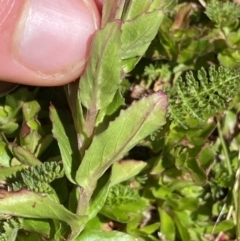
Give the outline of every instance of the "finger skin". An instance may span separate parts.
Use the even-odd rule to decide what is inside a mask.
[[[0,48],[0,79],[4,81],[29,85],[40,86],[56,86],[68,83],[79,77],[83,70],[86,62],[91,40],[95,32],[99,27],[100,17],[94,0],[50,0],[52,1],[40,0],[0,0],[0,37],[1,41]],[[31,35],[33,30],[37,33],[26,40],[25,33]],[[32,29],[25,26],[31,26],[31,21],[35,21]],[[41,1],[42,6],[38,7],[39,1]],[[39,35],[43,40],[37,39]],[[31,13],[35,11],[35,15]],[[76,17],[76,21],[72,16]],[[38,43],[37,47],[33,47]]]

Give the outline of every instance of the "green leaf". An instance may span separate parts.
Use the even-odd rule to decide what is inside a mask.
[[[147,163],[142,161],[128,160],[122,160],[124,161],[115,162],[112,167],[112,170],[110,180],[111,186],[113,186],[120,183],[130,179],[140,173],[147,165]]]
[[[233,56],[233,54],[231,50],[230,49],[226,49],[222,51],[218,54],[218,59],[221,65],[226,67],[233,68],[237,68],[239,65],[239,55],[237,60]],[[233,51],[237,52],[236,51],[235,48]]]
[[[4,230],[5,232],[0,234],[1,235],[0,238],[2,241],[2,237],[4,241],[16,241],[16,238],[18,238],[18,233],[19,229],[18,227],[14,227],[8,226],[9,227],[5,230]]]
[[[30,151],[31,153],[35,153],[36,149],[37,149],[38,145],[41,141],[41,137],[39,133],[38,134],[39,124],[37,121],[37,120],[32,119],[32,120],[25,122],[23,122],[20,132],[20,142],[21,146]]]
[[[199,164],[195,158],[190,158],[187,162],[186,167],[190,172],[194,181],[199,184],[203,185],[207,180],[207,176],[205,172]]]
[[[157,223],[151,224],[140,229],[140,231],[146,233],[146,234],[150,234],[154,233],[159,230],[160,224],[158,221]]]
[[[220,232],[225,232],[232,229],[235,226],[232,220],[225,220],[219,223],[215,226],[209,225],[206,230],[206,233],[218,234]]]
[[[4,134],[12,136],[16,130],[17,130],[19,125],[16,122],[22,118],[22,113],[21,109],[24,102],[29,101],[33,99],[33,94],[30,92],[25,88],[20,88],[13,92],[13,93],[9,94],[5,97],[5,101],[4,105],[0,107],[0,130],[5,133]]]
[[[189,197],[184,197],[179,200],[178,201],[178,209],[181,210],[188,210],[192,211],[196,210],[196,208],[199,204],[198,198],[197,200],[194,196],[193,198]]]
[[[119,90],[118,90],[115,95],[113,101],[105,108],[100,111],[97,117],[96,124],[97,126],[100,123],[104,124],[102,125],[107,125],[108,123],[106,120],[106,124],[104,120],[107,116],[111,116],[110,117],[122,106],[124,106],[125,102],[125,100]]]
[[[116,185],[112,187],[111,187],[105,204],[100,213],[112,220],[115,220],[122,223],[127,223],[132,220],[135,220],[136,218],[141,219],[143,216],[144,211],[146,211],[148,205],[146,201],[143,199],[141,199],[136,190],[133,189],[128,186],[120,185]]]
[[[199,195],[200,197],[204,191],[204,188],[201,186],[193,185],[193,183],[192,181],[192,185],[183,187],[177,190],[182,190],[178,193],[180,193],[180,195],[182,195],[186,197],[189,197],[194,198],[198,200],[199,199]]]
[[[39,160],[30,152],[24,148],[21,147],[14,144],[9,144],[8,146],[10,150],[12,150],[13,155],[23,164],[30,166],[33,166],[42,164],[40,160]]]
[[[174,7],[177,3],[177,1],[175,0],[153,0],[153,2],[151,6],[150,10],[156,9],[160,9],[169,10],[167,9],[171,10],[175,8]]]
[[[42,239],[39,234],[35,233],[22,233],[18,234],[16,241],[33,241],[31,240],[38,241],[42,241]],[[13,240],[15,241],[15,239]]]
[[[78,241],[115,241],[133,241],[137,240],[133,237],[124,233],[118,232],[117,231],[107,232],[95,230],[86,230],[75,240]]]
[[[71,110],[73,118],[75,129],[78,135],[78,143],[79,143],[81,147],[85,137],[83,131],[82,132],[85,123],[81,101],[79,94],[78,88],[79,86],[79,82],[77,81],[73,81],[75,82],[72,82],[66,86],[65,87],[65,91],[67,96],[68,102],[68,104]]]
[[[203,123],[205,124],[198,125],[193,128],[193,127],[187,129],[181,128],[182,127],[175,129],[179,132],[185,133],[186,136],[190,144],[197,147],[202,147],[206,144],[207,140],[212,133],[213,131],[216,127],[216,123]]]
[[[37,101],[32,101],[30,102],[24,103],[22,107],[24,119],[26,121],[28,121],[36,117],[37,114],[40,110],[40,106]]]
[[[58,220],[53,220],[54,226],[52,226],[50,227],[55,229],[54,230],[52,228],[51,231],[53,230],[52,235],[55,236],[52,239],[52,240],[61,241],[65,239],[66,239],[66,235],[69,234],[69,225],[68,227],[67,223],[64,223]],[[79,232],[74,232],[78,234],[73,234],[76,238],[79,234]],[[69,239],[70,240],[71,240],[70,236]],[[75,240],[74,238],[73,236],[73,240]]]
[[[79,228],[82,224],[82,223],[85,218],[76,215],[67,210],[64,206],[58,203],[51,200],[45,195],[39,195],[33,192],[22,189],[17,192],[8,192],[4,190],[0,190],[0,207],[1,205],[0,215],[7,215],[23,217],[41,219],[55,219],[63,221],[69,224],[73,231],[79,230]]]
[[[199,154],[198,158],[199,162],[200,165],[206,167],[206,168],[211,167],[209,166],[213,164],[216,152],[216,151],[213,146],[208,146],[205,148],[203,148]]]
[[[181,240],[186,241],[190,240],[190,235],[188,230],[190,219],[189,214],[188,214],[185,212],[179,212],[175,211],[174,214],[174,218],[173,218],[175,225],[176,225],[179,232],[179,234],[181,238]]]
[[[31,232],[36,232],[44,236],[49,236],[51,231],[51,229],[50,222],[48,220],[32,219],[24,218],[22,222],[22,226],[24,230]]]
[[[10,166],[11,154],[7,147],[7,144],[5,142],[1,141],[0,142],[0,166],[4,167],[8,167]]]
[[[162,186],[158,188],[155,187],[151,189],[153,196],[157,198],[165,200],[169,199],[171,200],[175,198],[176,200],[176,197],[177,199],[176,194],[173,193],[172,190],[171,190],[164,186]]]
[[[71,212],[75,213],[77,209],[78,202],[80,195],[79,189],[76,185],[69,193],[68,204],[68,208]]]
[[[56,179],[63,177],[64,173],[63,169],[61,165],[55,162],[44,162],[43,164],[35,166],[32,166],[28,168],[16,173],[17,174],[13,176],[8,179],[8,182],[11,183],[12,187],[14,191],[17,191],[23,188],[25,188],[29,190],[41,193],[50,193],[54,195],[54,191],[50,185],[49,187],[49,183]],[[64,189],[64,186],[61,188]],[[55,199],[58,200],[58,198]]]
[[[36,153],[35,152],[41,139],[41,135],[39,133],[40,128],[40,124],[36,118],[40,110],[40,106],[37,101],[31,101],[23,104],[22,108],[24,121],[23,121],[20,132],[20,142],[21,146],[28,150],[32,153]]]
[[[121,58],[123,59],[127,59],[138,56],[142,56],[145,52],[153,39],[156,35],[160,25],[162,22],[164,16],[162,11],[156,11],[149,13],[145,13],[133,19],[134,20],[124,22],[122,26],[122,34],[121,38],[122,46]]]
[[[34,97],[33,92],[31,92],[26,88],[20,88],[15,91],[15,92],[10,94],[6,96],[6,100],[5,105],[11,107],[10,117],[17,117],[22,106],[25,102],[30,101],[35,98]]]
[[[152,1],[140,0],[133,0],[127,3],[129,3],[127,9],[124,15],[123,19],[124,21],[129,20],[131,20],[136,17],[143,14],[143,13],[148,12],[149,9],[152,3]]]
[[[137,63],[140,61],[141,57],[133,57],[135,58],[126,59],[122,60],[121,66],[123,70],[125,73],[129,73],[132,69],[133,70]]]
[[[161,221],[161,227],[160,232],[161,230],[161,235],[163,235],[167,241],[173,241],[175,240],[176,232],[174,222],[169,214],[164,210],[160,208],[158,209]]]
[[[199,57],[199,55],[203,55],[203,54],[208,52],[211,48],[212,46],[208,39],[199,39],[198,41],[194,41],[184,49],[182,49],[178,57],[178,62],[180,63],[184,63],[188,61],[192,61],[195,58]]]
[[[59,114],[56,109],[52,106],[50,108],[50,117],[52,122],[53,128],[52,132],[53,132],[54,137],[57,139],[62,159],[65,172],[66,175],[69,180],[73,183],[75,183],[74,176],[75,176],[75,172],[80,162],[80,160],[77,143],[76,136],[76,134],[73,128],[68,124],[64,122],[64,116]]]
[[[79,93],[82,104],[91,112],[95,111],[96,112],[100,109],[107,107],[112,101],[117,90],[120,84],[120,42],[121,36],[120,25],[120,21],[115,21],[108,24],[102,29],[97,32],[93,40],[90,55],[86,69],[80,81],[79,89],[80,93]]]
[[[240,41],[240,31],[238,30],[239,31],[229,33],[227,37],[227,42],[229,47],[234,48],[238,48]]]
[[[40,143],[39,143],[35,152],[35,156],[39,157],[40,156],[43,154],[53,141],[54,139],[52,133],[51,133],[47,135],[43,138],[42,138]]]
[[[121,223],[127,223],[131,221],[132,219],[142,217],[143,215],[143,213],[146,209],[146,204],[144,201],[140,200],[132,203],[123,204],[119,205],[105,205],[101,211],[101,214],[111,219]]]
[[[9,135],[13,134],[18,128],[19,126],[18,124],[11,121],[9,121],[9,122],[5,124],[1,124],[0,128],[0,132],[1,130],[4,134]]]
[[[102,24],[101,22],[102,27],[106,25],[107,23],[117,19],[121,19],[121,18],[125,3],[125,0],[117,1],[108,0],[104,0],[103,4],[102,17]]]
[[[169,98],[169,114],[174,121],[180,125],[185,127],[189,125],[189,120],[195,120],[195,127],[201,123],[207,122],[210,116],[213,116],[220,111],[225,109],[229,103],[236,93],[239,87],[239,72],[233,69],[226,68],[221,66],[217,68],[212,65],[209,67],[208,74],[202,67],[197,73],[197,79],[192,71],[187,72],[186,76],[186,80],[178,79],[173,87],[170,91],[166,90],[168,94]]]
[[[4,181],[9,177],[16,173],[16,172],[21,170],[22,169],[27,167],[24,165],[19,165],[17,166],[9,167],[3,168],[5,167],[0,167],[0,181]]]
[[[105,183],[100,183],[100,185],[98,181],[98,185],[96,189],[95,187],[95,191],[91,201],[90,206],[88,212],[88,214],[89,220],[95,217],[103,207],[107,198],[109,192],[110,184],[109,182]]]
[[[108,221],[105,220],[107,219],[100,215],[97,216],[96,215],[93,219],[89,220],[85,226],[85,231],[86,229],[95,230],[99,230],[101,229],[103,224]]]
[[[155,131],[165,124],[165,117],[167,109],[167,96],[162,92],[158,92],[143,98],[139,101],[130,106],[127,110],[121,112],[120,116],[113,121],[109,126],[107,130],[94,138],[91,145],[87,151],[77,172],[76,177],[77,183],[84,188],[93,188],[97,181],[110,166],[115,162],[121,159],[123,155],[151,133]]]
[[[208,17],[212,21],[216,23],[217,27],[222,28],[226,26],[230,26],[237,22],[240,14],[240,9],[238,4],[234,2],[229,1],[225,2],[217,1],[209,1],[206,6],[206,10],[205,13]]]
[[[173,35],[169,30],[171,27],[173,23],[168,17],[164,16],[164,18],[157,35],[159,41],[160,42],[155,44],[159,47],[157,47],[157,52],[158,52],[156,57],[161,57],[165,58],[169,60],[173,60],[177,58],[179,51],[178,46],[176,40],[173,36]]]

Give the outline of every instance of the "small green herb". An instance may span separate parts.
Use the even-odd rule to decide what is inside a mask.
[[[0,100],[0,241],[42,240],[67,241],[94,241],[99,240],[138,241],[180,241],[239,240],[240,226],[239,152],[240,148],[239,120],[240,104],[240,48],[239,19],[240,13],[238,1],[200,1],[146,0],[118,1],[105,0],[103,6],[102,27],[94,36],[86,69],[80,80],[63,87],[45,89],[21,86]]]

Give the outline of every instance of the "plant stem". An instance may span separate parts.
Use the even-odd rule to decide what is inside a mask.
[[[221,126],[219,120],[217,123],[218,132],[220,139],[221,144],[223,149],[223,152],[225,157],[228,170],[229,175],[232,177],[233,175],[231,164],[231,162],[229,156],[228,150],[222,134]]]
[[[238,157],[238,169],[236,177],[237,191],[237,206],[236,210],[237,208],[236,221],[236,231],[237,241],[240,241],[240,152],[239,150]]]
[[[91,193],[90,189],[89,192],[86,192],[82,187],[78,187],[79,194],[79,198],[78,203],[76,214],[80,216],[87,216],[88,209],[90,201],[90,199],[92,195],[93,191]],[[86,221],[82,223],[82,224],[77,231],[73,232],[68,236],[67,241],[73,241],[77,238],[84,228],[86,223],[87,223],[88,219],[87,217],[86,220]],[[93,188],[92,190],[94,190]]]
[[[237,237],[237,241],[240,241],[240,225],[239,227],[240,221],[240,211],[239,207],[240,203],[240,196],[239,177],[239,169],[237,172],[236,178],[235,185],[237,185],[237,192],[234,186],[232,192],[234,205],[236,212],[236,223],[237,229],[236,227]],[[233,173],[231,165],[231,162],[229,157],[229,153],[225,142],[222,133],[221,126],[219,121],[218,120],[217,125],[218,131],[220,140],[223,150],[227,165],[228,169],[228,172],[231,178],[233,178]],[[239,156],[240,158],[240,153]]]
[[[93,135],[95,124],[96,119],[98,112],[99,111],[95,108],[90,108],[87,112],[85,125],[84,130],[88,137],[91,138],[92,134]]]
[[[78,187],[79,192],[80,196],[79,197],[77,209],[76,214],[81,216],[86,215],[87,215],[87,213],[90,201],[94,188],[84,189],[82,187]]]

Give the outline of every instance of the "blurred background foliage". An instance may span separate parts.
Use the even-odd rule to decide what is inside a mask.
[[[233,100],[229,101],[227,107],[221,108],[213,114],[206,114],[207,106],[201,111],[204,120],[198,120],[190,115],[185,118],[185,125],[173,117],[173,121],[169,122],[169,126],[151,136],[143,145],[148,147],[150,153],[148,178],[144,186],[140,185],[144,197],[153,204],[150,214],[157,220],[150,218],[148,225],[139,230],[146,236],[143,240],[228,240],[237,240],[236,231],[239,225],[238,203],[239,169],[240,148],[239,91],[240,81],[238,72],[240,65],[239,59],[240,3],[236,1],[181,1],[166,15],[157,35],[144,57],[135,69],[129,79],[132,91],[130,95],[134,98],[138,98],[143,94],[159,90],[170,90],[170,112],[179,114],[186,107],[179,95],[179,85],[182,89],[181,93],[193,99],[189,103],[197,102],[191,108],[197,112],[200,108],[204,99],[209,101],[210,97],[198,98],[192,90],[194,84],[198,88],[205,88],[204,94],[214,86],[205,86],[204,76],[209,77],[210,81],[221,79],[221,74],[216,75],[211,72],[212,66],[222,66],[230,69],[230,73],[225,73],[231,80],[218,85],[215,91],[219,94],[222,90],[227,96],[228,88],[236,90]],[[234,77],[229,76],[236,71],[235,87],[232,86]],[[158,138],[160,132],[166,131],[165,137]],[[202,67],[210,72],[206,73],[201,71]],[[197,83],[190,80],[198,78]],[[158,237],[152,238],[157,233]]]

